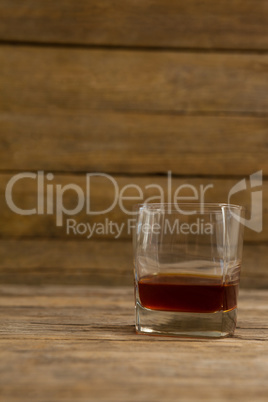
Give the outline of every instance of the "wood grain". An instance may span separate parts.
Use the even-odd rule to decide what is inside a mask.
[[[86,114],[90,110],[154,112],[171,113],[199,113],[268,114],[268,100],[267,96],[268,86],[267,74],[268,68],[268,54],[222,54],[186,53],[150,51],[138,51],[94,49],[37,47],[25,46],[1,46],[0,51],[0,63],[1,69],[0,82],[1,90],[0,109],[4,112],[21,113],[28,112],[32,114],[57,112],[58,113],[72,111]]]
[[[5,284],[38,285],[82,285],[86,284],[91,285],[114,286],[133,285],[133,256],[132,243],[128,241],[101,241],[95,240],[81,241],[46,240],[0,240],[0,283]],[[241,278],[241,287],[268,289],[268,275],[267,271],[268,259],[268,244],[249,244],[244,244]]]
[[[220,0],[216,2],[212,0],[201,2],[197,0],[177,1],[168,0],[164,2],[160,0],[141,1],[129,0],[119,0],[112,2],[108,0],[84,0],[77,2],[73,0],[68,0],[55,2],[51,0],[26,0],[22,2],[18,0],[2,0],[0,7],[0,39],[10,41],[20,41],[100,45],[172,47],[238,49],[268,49],[268,32],[266,16],[268,11],[267,1],[240,0],[232,1]]]
[[[185,175],[247,175],[262,169],[264,174],[268,175],[268,117],[209,116],[157,115],[153,114],[94,111],[79,113],[63,110],[61,114],[51,113],[32,114],[30,111],[22,114],[16,112],[0,114],[0,170],[30,170],[83,171],[99,171],[117,173],[165,173],[170,169],[174,174]]]
[[[230,401],[265,402],[268,391],[267,378],[268,326],[267,291],[240,291],[238,326],[234,337],[218,340],[170,338],[143,336],[134,334],[134,308],[132,288],[42,287],[2,286],[0,290],[1,332],[1,361],[0,394],[2,399],[6,401],[46,400],[51,401],[73,400],[78,401],[133,401],[133,394],[135,400],[148,401],[178,401],[178,394],[182,400]]]
[[[133,205],[144,200],[159,202],[162,190],[164,202],[168,202],[168,178],[163,176],[142,177],[138,176],[117,176],[101,177],[97,175],[90,178],[90,186],[87,187],[86,174],[72,175],[55,174],[51,181],[44,177],[44,214],[20,215],[12,211],[8,206],[4,195],[8,184],[14,174],[0,174],[0,190],[3,195],[0,199],[1,222],[0,231],[0,236],[12,238],[25,237],[65,238],[87,239],[90,235],[87,224],[94,229],[90,238],[109,239],[130,239],[132,233],[131,228],[133,221],[132,209]],[[232,179],[198,178],[199,179],[189,177],[177,178],[172,177],[171,182],[171,202],[176,191],[179,197],[197,197],[194,201],[201,201],[201,193],[205,202],[227,202],[229,190],[243,178]],[[79,186],[81,192],[89,202],[90,211],[87,213],[86,201],[75,215],[62,213],[62,226],[57,226],[56,204],[59,209],[59,191],[56,199],[55,191],[59,185],[60,191],[69,184]],[[18,181],[12,189],[12,199],[16,206],[24,210],[37,208],[37,179],[25,178]],[[259,233],[246,228],[245,233],[245,240],[255,242],[268,241],[268,198],[268,182],[264,179],[262,188],[255,188],[254,191],[263,190],[263,230]],[[233,195],[229,202],[246,206],[250,216],[251,199],[250,184],[247,189]],[[74,210],[78,206],[77,190],[65,190],[62,197],[62,203],[67,211]],[[46,202],[48,185],[52,186],[54,193],[50,198],[51,202]],[[101,223],[106,229],[98,234],[96,225]],[[119,203],[119,197],[122,201],[122,196],[134,198],[130,200],[124,200]],[[116,223],[118,229],[109,227],[110,222]],[[49,204],[53,213],[49,214],[45,213]],[[116,187],[121,196],[116,198]],[[106,213],[98,214],[108,209],[112,209]],[[193,198],[182,201],[193,202]],[[183,188],[184,184],[192,187]],[[77,228],[78,223],[82,223],[81,227]],[[43,192],[40,188],[40,197]],[[133,187],[126,188],[129,184]],[[139,191],[133,185],[138,186]],[[192,189],[196,190],[196,196]],[[95,212],[94,216],[90,212]],[[115,180],[114,184],[111,179]]]
[[[96,285],[133,285],[133,260],[132,243],[129,241],[64,241],[52,239],[50,240],[40,239],[42,240],[0,240],[0,283],[40,285],[48,284],[83,285],[83,284]]]

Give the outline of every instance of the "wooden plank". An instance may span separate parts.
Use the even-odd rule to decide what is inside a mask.
[[[1,315],[2,319],[1,338],[16,339],[23,335],[27,339],[38,335],[38,339],[56,339],[62,337],[69,339],[75,338],[92,340],[133,341],[139,337],[144,342],[156,339],[141,335],[137,336],[134,328],[135,312],[133,296],[134,292],[133,288],[128,286],[122,287],[81,286],[77,287],[69,286],[22,286],[10,285],[0,287]],[[244,329],[234,336],[244,340],[262,339],[268,341],[268,326],[265,319],[268,313],[267,302],[267,290],[241,289],[239,297],[238,309],[242,321],[239,322],[239,329]],[[121,324],[124,330],[117,333],[117,324]],[[43,310],[43,318],[40,322],[40,310]],[[199,342],[206,343],[205,339],[199,339]],[[106,333],[102,332],[106,326]],[[258,333],[257,329],[264,329]],[[165,340],[171,338],[160,337]]]
[[[268,326],[267,291],[241,291],[240,298],[238,327],[234,337],[217,340],[202,340],[143,336],[134,334],[134,313],[133,292],[131,288],[117,288],[111,289],[83,287],[44,287],[0,286],[1,332],[1,360],[0,397],[6,401],[47,400],[60,401],[65,400],[86,401],[132,401],[135,393],[135,400],[148,401],[177,401],[179,394],[181,400],[227,401],[265,402],[268,391],[267,378]]]
[[[165,173],[170,169],[174,174],[187,175],[247,175],[262,169],[264,174],[268,174],[268,147],[267,136],[268,118],[255,117],[159,115],[152,114],[91,111],[87,113],[74,113],[70,111],[64,111],[60,114],[0,113],[0,169],[28,170],[93,171],[135,173]]]
[[[133,285],[133,256],[132,243],[128,241],[74,241],[67,241],[53,240],[1,240],[0,245],[0,280],[1,284],[56,285],[85,285]],[[267,271],[268,257],[268,244],[250,244],[246,243],[244,246],[241,276],[241,287],[254,288],[268,288],[268,275]]]
[[[39,199],[44,201],[44,213],[27,215],[21,215],[12,211],[7,204],[5,197],[0,198],[1,221],[0,232],[1,237],[53,237],[69,239],[73,238],[80,239],[97,238],[101,239],[130,238],[133,221],[132,209],[133,205],[146,200],[172,202],[177,191],[177,197],[193,197],[182,201],[193,201],[197,202],[203,200],[207,202],[228,202],[228,192],[243,178],[232,179],[196,178],[187,177],[170,179],[166,176],[138,177],[114,176],[102,177],[98,174],[90,178],[88,186],[86,174],[72,175],[55,174],[50,181],[44,175],[44,188],[40,188]],[[15,183],[12,189],[12,200],[15,206],[25,210],[37,208],[37,175],[36,178],[27,178],[21,179]],[[254,191],[263,191],[263,230],[258,233],[246,227],[244,240],[256,242],[268,240],[268,212],[267,208],[268,202],[268,182],[264,179],[262,188],[254,188]],[[249,184],[247,189],[234,194],[229,201],[235,204],[240,204],[246,206],[250,216],[251,200],[251,190]],[[14,176],[10,174],[0,174],[0,192],[5,195],[7,185]],[[76,214],[70,214],[78,205],[77,190],[84,198]],[[53,190],[49,196],[49,202],[46,201],[48,196],[47,191],[48,187]],[[73,190],[67,190],[67,185],[78,186]],[[60,213],[62,204],[67,212]],[[170,200],[168,196],[168,183],[170,183]],[[132,200],[122,200],[122,197],[132,197]],[[257,215],[261,218],[261,208]],[[47,212],[48,206],[51,210],[51,214]],[[62,192],[62,202],[59,197]],[[76,229],[79,223],[83,224]],[[58,210],[56,214],[56,205]]]
[[[197,113],[268,114],[268,100],[267,96],[268,86],[268,54],[242,54],[184,53],[151,51],[138,51],[95,49],[12,46],[1,46],[0,51],[0,60],[1,72],[0,79],[1,93],[0,110],[21,113],[30,112],[31,114],[70,111],[86,113],[90,110],[101,110],[178,113]]]
[[[216,2],[212,0],[201,2],[197,0],[181,1],[171,1],[154,0],[139,2],[132,0],[118,0],[114,2],[107,0],[79,1],[69,0],[54,2],[50,0],[26,0],[22,2],[18,0],[2,0],[0,8],[0,39],[10,41],[21,41],[63,43],[98,45],[173,47],[239,49],[268,49],[268,32],[266,16],[268,11],[267,2],[263,0],[240,0],[232,1],[220,0]]]
[[[1,240],[0,245],[0,282],[12,284],[28,284],[32,285],[39,284],[64,284],[81,285],[85,284],[94,285],[133,285],[133,268],[132,243],[128,241],[67,241],[53,240]]]

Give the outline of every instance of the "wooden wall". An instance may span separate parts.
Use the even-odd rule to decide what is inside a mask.
[[[172,171],[172,189],[187,183],[197,186],[213,184],[213,189],[206,192],[206,201],[223,202],[228,200],[228,192],[240,180],[259,170],[263,170],[263,232],[257,233],[246,228],[242,286],[268,287],[267,255],[268,243],[267,177],[268,173],[268,2],[264,0],[221,0],[217,1],[179,0],[101,0],[64,1],[40,0],[1,0],[0,7],[0,215],[0,283],[59,284],[132,284],[132,251],[130,237],[125,230],[117,241],[111,236],[94,236],[89,240],[82,236],[67,235],[65,228],[55,226],[55,215],[18,216],[7,207],[4,193],[8,182],[16,173],[42,171],[54,173],[52,185],[74,183],[85,190],[85,172],[103,172],[115,177],[120,188],[132,182],[143,188],[152,182],[166,188],[167,171]],[[17,204],[32,209],[36,203],[36,181],[28,179],[13,187]],[[94,208],[106,207],[113,198],[113,189],[101,179],[92,180],[92,204]],[[250,187],[231,200],[250,207]],[[122,223],[127,220],[118,207],[103,217]],[[84,210],[74,218],[79,222],[98,222],[98,217],[88,216]],[[74,208],[76,200],[72,192],[65,195],[66,208]],[[154,190],[146,190],[146,197],[154,194]]]

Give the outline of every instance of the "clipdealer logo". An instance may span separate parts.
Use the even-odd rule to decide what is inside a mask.
[[[130,201],[134,204],[141,203],[172,203],[179,214],[188,215],[189,211],[183,209],[182,203],[195,201],[201,210],[190,212],[192,214],[198,212],[202,215],[206,192],[213,188],[213,184],[195,186],[185,183],[172,190],[172,173],[168,171],[165,189],[158,184],[152,183],[142,188],[136,184],[129,183],[120,189],[118,184],[112,176],[104,173],[86,173],[85,178],[85,190],[75,183],[71,183],[64,185],[53,183],[54,175],[43,171],[36,172],[25,172],[14,175],[7,184],[5,192],[5,199],[10,210],[17,214],[26,216],[35,215],[55,215],[55,225],[62,228],[66,217],[66,234],[86,235],[89,240],[95,233],[100,235],[110,233],[117,239],[124,229],[130,234],[136,219],[130,219],[126,222],[118,223],[105,218],[105,222],[82,222],[78,223],[74,217],[84,210],[88,216],[104,215],[110,213],[117,205],[126,216],[132,216],[137,213],[126,208],[126,201]],[[251,199],[250,218],[246,219],[231,212],[234,217],[245,226],[256,232],[262,232],[262,170],[250,175]],[[101,178],[107,180],[107,184],[113,185],[113,199],[108,208],[100,211],[94,211],[91,204],[92,188],[92,178]],[[27,209],[23,208],[14,201],[14,190],[16,185],[24,180],[33,180],[36,184],[36,207]],[[228,203],[231,203],[231,196],[248,188],[245,177],[231,188],[228,195]],[[67,208],[64,202],[67,191],[73,193],[73,199],[77,200],[73,208]],[[152,188],[156,194],[146,199],[143,192]],[[128,193],[129,190],[134,191],[136,195],[131,197]],[[181,195],[186,189],[191,195],[186,196]]]
[[[252,230],[259,233],[262,231],[263,225],[263,219],[262,215],[263,211],[262,202],[262,169],[250,175],[250,189],[254,189],[251,192],[250,219],[246,219],[237,215],[232,211],[230,211],[233,216],[242,224]],[[246,179],[244,178],[232,187],[229,192],[228,199],[229,204],[232,196],[237,193],[247,189]]]
[[[93,216],[100,215],[104,215],[112,211],[118,205],[121,211],[125,214],[130,216],[137,214],[132,210],[126,208],[125,201],[133,201],[133,204],[154,202],[161,203],[165,202],[165,189],[166,191],[168,203],[174,203],[177,207],[178,212],[188,214],[180,209],[179,203],[184,202],[200,202],[201,208],[205,201],[205,194],[214,184],[196,186],[189,184],[181,184],[172,195],[172,175],[169,171],[167,175],[166,189],[157,184],[151,183],[142,188],[136,184],[127,184],[120,189],[118,184],[112,176],[104,173],[87,173],[85,177],[85,192],[81,187],[76,184],[72,183],[65,185],[51,183],[54,178],[52,173],[45,174],[42,170],[36,173],[26,172],[20,173],[12,177],[7,184],[5,194],[6,202],[9,208],[17,214],[22,215],[56,215],[56,226],[62,226],[64,216],[75,216],[84,209],[87,215]],[[110,206],[104,210],[100,211],[93,211],[91,203],[91,198],[92,186],[91,181],[94,177],[106,179],[108,184],[113,185],[113,200]],[[18,182],[25,179],[35,180],[37,198],[36,207],[29,209],[23,209],[15,203],[13,195],[14,188]],[[72,209],[65,208],[64,201],[67,191],[72,191],[77,200],[76,206]],[[156,195],[150,197],[146,199],[143,192],[149,189],[154,189]],[[187,197],[179,195],[187,188],[193,194]],[[135,196],[127,195],[128,189],[136,192]]]

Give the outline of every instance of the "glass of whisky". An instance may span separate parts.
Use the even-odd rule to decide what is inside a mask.
[[[136,319],[136,332],[144,334],[198,337],[223,337],[233,334],[236,326],[237,306],[243,242],[243,226],[240,219],[244,216],[244,207],[228,204],[212,204],[186,203],[184,204],[142,204],[135,206],[136,222],[133,238],[134,248]]]

